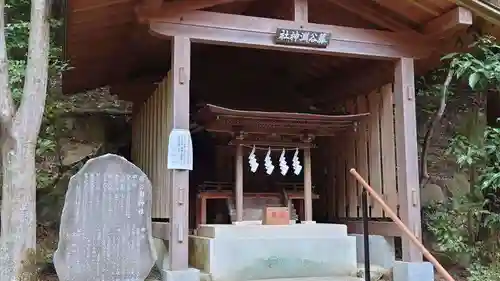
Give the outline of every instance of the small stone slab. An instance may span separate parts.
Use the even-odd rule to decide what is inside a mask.
[[[394,265],[393,272],[393,281],[434,281],[434,269],[432,264],[428,262],[406,262],[396,261]]]

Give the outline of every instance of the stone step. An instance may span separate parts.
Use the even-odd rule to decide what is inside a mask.
[[[197,236],[209,238],[213,238],[232,239],[236,238],[240,239],[245,238],[311,238],[324,238],[347,237],[347,226],[342,224],[301,224],[279,225],[266,225],[244,224],[233,225],[225,224],[220,224],[218,225],[200,225],[197,231]]]
[[[329,276],[327,277],[310,277],[288,278],[266,279],[252,280],[248,280],[251,281],[364,281],[364,279],[359,277],[345,276]],[[210,275],[210,274],[204,272],[200,272],[200,281],[213,281]]]
[[[288,278],[268,279],[262,279],[258,280],[259,281],[364,281],[364,279],[362,278],[346,276],[329,276],[325,277],[308,277],[292,278]],[[257,281],[257,280],[250,280],[253,281]]]
[[[321,281],[359,281],[364,281],[364,269],[362,264],[358,264],[358,271],[356,275],[359,277],[347,276],[338,276],[316,277],[308,277],[288,278],[266,279],[262,279],[258,280],[259,281]],[[382,276],[391,271],[374,265],[372,265],[371,270],[372,270],[371,279],[379,281],[380,280],[393,280],[384,276]],[[145,281],[162,281],[161,273],[155,266],[151,273]],[[208,272],[200,271],[200,281],[213,281],[211,276]],[[248,280],[251,281],[257,281],[257,280]]]
[[[248,280],[251,281],[364,281],[364,279],[363,278],[347,276],[329,276],[327,277],[310,277],[288,278],[266,279],[252,280]],[[200,272],[200,281],[212,281],[210,274],[202,272]]]

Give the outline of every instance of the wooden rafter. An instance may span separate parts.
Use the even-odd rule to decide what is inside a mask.
[[[344,73],[340,79],[322,78],[318,81],[311,81],[311,87],[303,87],[317,92],[319,97],[324,97],[324,103],[334,98],[340,98],[365,92],[381,86],[389,82],[393,79],[393,69],[385,62],[378,62],[369,66],[363,65],[352,65],[352,71]],[[466,8],[458,7],[429,22],[423,27],[424,33],[432,38],[439,39],[472,25],[472,12]],[[363,83],[359,84],[359,77],[364,77]],[[364,69],[360,73],[359,69]]]
[[[432,51],[424,37],[418,37],[411,35],[384,31],[306,23],[299,23],[291,21],[234,15],[200,11],[194,11],[188,13],[180,14],[174,17],[159,17],[155,14],[149,16],[150,28],[152,32],[162,36],[185,36],[190,38],[195,42],[219,45],[229,45],[263,49],[282,50],[296,52],[346,56],[369,57],[383,59],[392,59],[402,57],[411,57],[420,58],[429,55]],[[275,44],[274,39],[277,28],[301,29],[331,33],[330,44],[325,48],[315,48],[298,46],[280,45]]]
[[[317,79],[313,82],[310,82],[311,86],[302,88],[308,89],[307,95],[314,95],[314,100],[319,108],[322,110],[329,110],[335,105],[330,103],[335,100],[340,100],[346,97],[368,92],[388,82],[392,77],[394,66],[392,62],[385,61],[376,63],[369,61],[361,61],[350,64],[350,67],[344,71],[338,76],[330,76]],[[363,77],[363,83],[360,83],[360,77]]]
[[[440,12],[419,2],[418,0],[406,0],[415,6],[423,11],[424,11],[436,17],[440,16]]]
[[[381,27],[392,31],[401,32],[407,32],[415,34],[419,33],[411,28],[411,27],[389,17],[384,16],[380,12],[375,10],[371,8],[363,1],[341,0],[328,0],[341,8],[358,15],[367,20]]]
[[[254,1],[252,0],[188,0],[190,1],[182,0],[172,1],[168,2],[164,2],[153,10],[150,7],[152,6],[147,2],[151,1],[158,2],[158,0],[147,0],[135,8],[136,12],[140,21],[144,21],[146,19],[142,16],[149,14],[153,11],[160,12],[159,16],[165,17],[174,16],[182,13],[209,8],[218,5],[226,4],[234,2]]]
[[[115,0],[113,1],[104,1],[98,4],[91,5],[80,8],[78,8],[71,10],[72,14],[84,12],[94,11],[95,10],[123,4],[126,4],[133,1],[134,0]]]

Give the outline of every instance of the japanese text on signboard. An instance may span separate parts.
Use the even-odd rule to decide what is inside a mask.
[[[331,35],[330,33],[301,30],[286,29],[278,28],[276,33],[275,44],[297,45],[315,47],[322,48],[326,48],[329,43]]]

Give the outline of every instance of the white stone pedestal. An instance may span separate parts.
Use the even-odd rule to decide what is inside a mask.
[[[190,236],[190,262],[192,266],[210,274],[213,281],[239,281],[278,278],[316,277],[337,276],[347,276],[357,271],[356,250],[356,237],[347,237],[347,229],[345,225],[325,224],[296,224],[294,225],[202,225],[198,230],[198,236]]]

